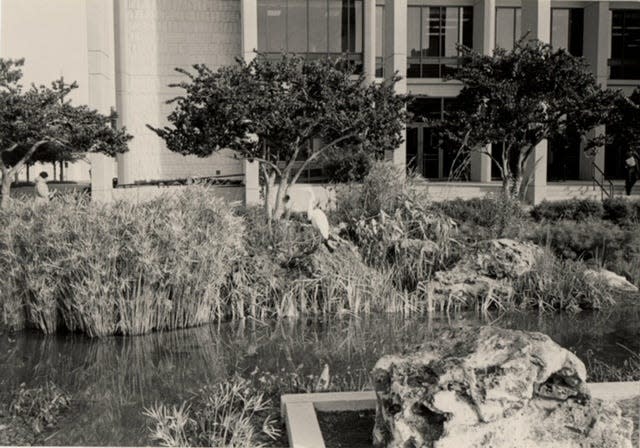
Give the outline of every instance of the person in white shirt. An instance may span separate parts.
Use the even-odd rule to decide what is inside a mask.
[[[49,190],[46,179],[48,178],[48,174],[46,172],[42,172],[36,177],[35,181],[36,201],[39,202],[48,202],[51,198],[52,194]]]

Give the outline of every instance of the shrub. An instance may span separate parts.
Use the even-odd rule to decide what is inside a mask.
[[[520,234],[523,217],[523,213],[519,202],[511,198],[501,194],[482,198],[464,199],[456,199],[431,204],[433,209],[443,213],[451,218],[459,224],[462,235],[473,241],[485,239],[508,237],[515,237]]]
[[[599,219],[603,217],[604,213],[603,204],[599,201],[588,199],[572,199],[560,201],[544,201],[534,207],[531,212],[533,219],[537,221],[548,221],[571,220],[579,221],[589,219]]]
[[[26,324],[51,334],[60,326],[72,331],[81,331],[91,336],[118,334],[142,334],[153,330],[174,329],[206,323],[225,316],[228,311],[222,289],[231,266],[242,254],[243,223],[222,200],[217,198],[205,187],[196,186],[185,190],[181,195],[162,197],[140,205],[118,202],[105,206],[95,206],[82,197],[64,196],[48,204],[20,204],[0,213],[0,222],[6,223],[5,231],[0,236],[0,270],[6,273],[0,280],[4,321],[14,327]]]
[[[329,182],[337,183],[352,182],[361,182],[369,172],[375,160],[373,156],[363,150],[352,152],[347,152],[335,150],[327,154],[327,159],[322,166],[323,171],[327,177]]]
[[[578,222],[565,220],[552,223],[539,224],[532,229],[528,237],[532,241],[540,245],[547,245],[559,256],[565,259],[575,260],[579,259],[596,261],[600,264],[605,265],[626,257],[631,257],[638,252],[639,236],[637,231],[625,229],[606,221],[590,221]]]
[[[632,201],[619,197],[607,198],[603,203],[604,211],[604,218],[620,225],[630,225],[640,223],[640,201]]]
[[[353,222],[363,218],[375,217],[382,211],[388,214],[393,213],[402,203],[408,192],[408,185],[402,169],[388,162],[374,162],[361,185],[343,185],[336,189],[336,208],[332,214],[333,219],[337,222]]]

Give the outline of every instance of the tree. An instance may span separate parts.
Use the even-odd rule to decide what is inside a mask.
[[[585,151],[604,144],[605,136],[596,136],[590,139],[584,137],[588,131],[605,123],[613,107],[617,93],[600,88],[592,74],[588,72],[586,62],[569,54],[563,49],[553,50],[551,46],[540,41],[523,39],[517,43],[513,50],[496,49],[491,56],[482,55],[466,47],[460,47],[464,61],[453,77],[462,82],[463,87],[454,107],[438,125],[445,137],[454,140],[464,152],[477,151],[494,158],[486,146],[494,143],[503,144],[502,157],[495,161],[501,170],[504,192],[515,198],[520,198],[526,164],[537,145],[543,140],[563,136],[568,127],[585,141]]]
[[[8,205],[12,177],[19,172],[26,164],[38,161],[67,160],[79,157],[88,152],[100,152],[112,156],[127,150],[127,142],[132,138],[124,128],[116,129],[111,125],[115,116],[106,116],[86,106],[73,106],[67,98],[70,92],[77,87],[77,83],[67,84],[62,80],[54,81],[50,87],[34,85],[25,90],[21,84],[23,60],[0,59],[0,171],[2,175],[2,194],[1,207]]]
[[[356,76],[340,61],[309,61],[297,56],[285,54],[275,62],[259,55],[249,63],[239,60],[236,64],[213,71],[204,65],[193,65],[194,74],[177,68],[188,80],[170,86],[185,89],[185,94],[169,101],[176,106],[168,117],[171,127],[157,128],[149,127],[164,139],[169,149],[182,154],[193,154],[204,157],[224,148],[230,148],[241,158],[259,162],[265,190],[264,201],[268,219],[281,217],[283,213],[283,201],[291,185],[295,184],[308,165],[330,150],[339,150],[345,153],[359,149],[373,154],[397,147],[402,141],[402,132],[406,117],[405,106],[408,98],[394,93],[394,86],[398,78],[378,84],[365,84],[363,76]],[[271,207],[269,198],[277,183],[275,205]]]
[[[614,147],[622,148],[623,153],[630,149],[640,152],[640,87],[637,87],[629,97],[627,97],[621,94],[616,101],[615,108],[608,121],[606,131],[611,138]]]

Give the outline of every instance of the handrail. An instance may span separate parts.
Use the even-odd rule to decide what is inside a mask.
[[[601,200],[604,200],[605,193],[609,199],[614,197],[614,185],[612,181],[608,179],[606,179],[605,174],[599,166],[592,162],[592,173],[593,187],[595,190],[595,185],[599,186],[601,194]],[[602,180],[603,181],[599,181],[596,177],[596,171],[598,175],[599,173]],[[604,186],[605,180],[608,184],[608,190]]]

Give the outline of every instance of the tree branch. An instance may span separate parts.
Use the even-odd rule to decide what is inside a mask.
[[[306,159],[298,170],[293,179],[291,185],[295,184],[302,173],[306,168],[310,162],[314,160],[322,153],[329,148],[334,146],[340,142],[358,135],[354,132],[340,137],[334,140],[328,144],[322,147],[313,153],[310,157]]]

